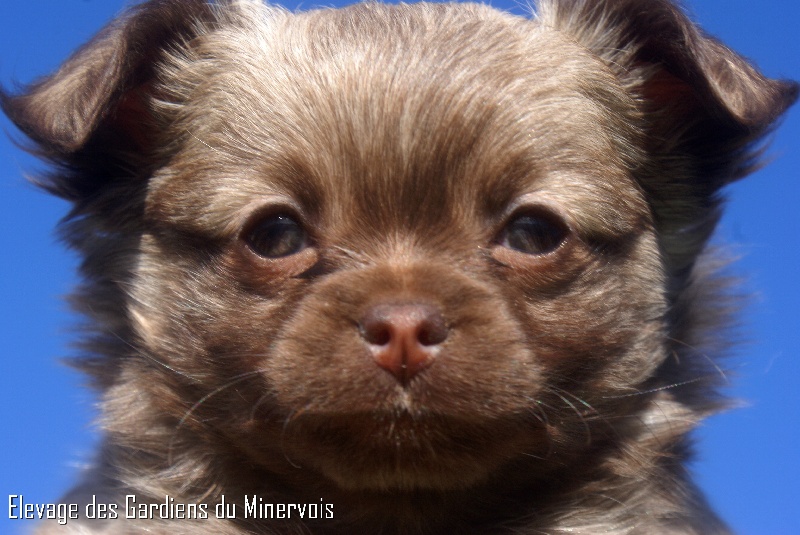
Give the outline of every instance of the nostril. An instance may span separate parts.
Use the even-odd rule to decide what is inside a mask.
[[[367,342],[373,345],[382,346],[387,345],[392,339],[392,326],[382,318],[378,317],[365,317],[359,325],[360,329],[361,335]]]
[[[417,340],[424,346],[434,346],[443,343],[447,338],[448,334],[448,330],[443,317],[436,310],[436,314],[427,314],[420,324],[417,333]]]

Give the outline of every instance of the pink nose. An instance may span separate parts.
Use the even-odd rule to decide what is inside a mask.
[[[438,307],[426,304],[404,303],[402,304],[381,304],[374,306],[367,311],[359,323],[360,333],[362,337],[368,344],[376,363],[396,377],[404,386],[417,374],[432,364],[441,344],[445,341],[448,335],[448,329]]]

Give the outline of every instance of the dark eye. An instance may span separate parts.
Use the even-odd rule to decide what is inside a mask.
[[[530,215],[526,214],[515,217],[508,223],[500,237],[500,245],[530,255],[544,255],[557,249],[567,238],[568,230],[565,225],[553,216],[545,215]]]
[[[264,258],[279,258],[293,255],[303,250],[308,244],[308,236],[302,226],[290,216],[280,214],[266,217],[251,227],[245,235],[245,241],[253,252]]]

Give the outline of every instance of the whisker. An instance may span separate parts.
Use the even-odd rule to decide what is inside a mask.
[[[662,386],[646,390],[638,390],[632,393],[612,396],[602,396],[602,399],[617,399],[633,397],[655,393],[703,381],[711,377],[707,375],[680,382]]]
[[[255,420],[256,416],[256,412],[260,405],[266,401],[270,394],[268,391],[259,398],[253,406],[250,413],[249,418],[251,420]]]
[[[558,392],[554,392],[558,397],[578,415],[581,422],[585,430],[587,438],[586,444],[588,445],[591,444],[591,429],[583,413],[572,403],[565,397]],[[587,404],[587,406],[592,407]],[[563,392],[567,394],[567,392]]]
[[[193,383],[198,383],[197,379],[182,371],[176,369],[139,348],[135,346],[113,331],[111,334],[129,348],[133,350],[135,355],[146,359],[170,371],[187,379]]]
[[[280,448],[283,454],[285,460],[294,468],[301,469],[302,467],[294,462],[289,456],[284,445],[285,437],[290,423],[300,415],[305,412],[306,408],[305,407],[301,409],[296,411],[292,411],[286,418],[283,425],[280,438]]]
[[[258,369],[242,373],[234,377],[226,383],[205,395],[196,402],[187,410],[174,428],[172,437],[169,448],[169,462],[172,463],[172,454],[174,443],[177,438],[178,431],[195,411],[204,403],[209,399],[223,391],[249,378],[260,375],[264,370]]]
[[[243,373],[234,377],[228,382],[212,391],[193,404],[191,408],[187,411],[176,426],[176,430],[180,428],[194,411],[207,400],[228,388],[243,381],[244,380],[253,376],[260,375],[264,371],[259,369]]]
[[[205,146],[210,150],[219,154],[223,154],[223,152],[207,143],[201,139],[188,129],[184,129],[185,133],[186,133],[197,141]]]
[[[673,342],[693,351],[696,354],[708,362],[716,371],[726,384],[730,384],[730,381],[726,373],[707,353],[700,351],[697,347],[675,338],[670,337],[666,337],[669,341]]]

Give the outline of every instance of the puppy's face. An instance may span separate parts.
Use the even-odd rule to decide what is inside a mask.
[[[245,34],[208,37],[194,44],[194,57],[173,58],[157,87],[159,113],[171,118],[156,144],[179,147],[151,179],[146,194],[144,225],[131,293],[130,313],[145,350],[165,366],[156,370],[168,378],[151,384],[186,428],[208,422],[260,464],[273,468],[289,463],[311,469],[347,489],[464,487],[476,483],[523,452],[546,470],[559,464],[550,458],[585,448],[596,423],[630,409],[613,398],[632,393],[662,360],[663,277],[648,205],[634,178],[641,144],[633,103],[600,61],[551,30],[523,28],[522,23],[488,10],[482,27],[456,26],[451,36],[412,36],[401,30],[387,36],[370,25],[332,41],[339,24],[332,15],[311,32],[303,17],[282,22],[291,39],[263,44]]]
[[[670,0],[603,1],[541,0],[535,20],[520,19],[476,4],[365,5],[293,15],[253,0],[157,0],[135,7],[75,54],[58,72],[14,96],[0,93],[3,109],[56,167],[44,186],[75,203],[63,234],[83,255],[85,282],[74,302],[93,321],[86,364],[102,390],[111,477],[122,486],[158,494],[235,488],[250,492],[276,476],[291,488],[405,491],[465,489],[486,481],[487,496],[525,485],[599,481],[626,490],[660,474],[683,481],[684,434],[716,404],[712,369],[716,327],[727,317],[717,284],[696,266],[719,213],[718,189],[753,169],[755,144],[798,95],[797,84],[766,79],[730,50],[700,32]]]

